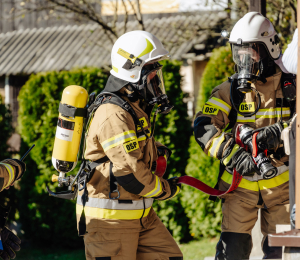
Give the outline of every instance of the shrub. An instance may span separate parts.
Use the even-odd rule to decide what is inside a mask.
[[[63,89],[69,85],[79,85],[87,89],[88,92],[96,91],[98,93],[102,90],[107,80],[108,75],[100,70],[95,68],[90,68],[86,69],[77,69],[69,71],[40,73],[32,76],[22,88],[19,95],[19,128],[21,135],[27,146],[35,142],[36,146],[32,151],[28,160],[26,178],[22,178],[20,194],[20,222],[25,233],[25,237],[37,243],[46,244],[71,246],[75,247],[83,243],[78,237],[76,228],[75,201],[70,201],[49,197],[46,192],[46,184],[49,184],[50,188],[54,190],[54,185],[50,183],[52,174],[58,174],[52,165],[51,160],[58,115],[58,108]]]
[[[3,157],[4,158],[10,157],[10,155],[7,150],[8,150],[7,141],[11,135],[13,131],[12,122],[12,117],[10,109],[4,103],[4,101],[1,95],[0,96],[0,130],[1,128],[0,135],[0,141],[1,139],[0,146],[0,155],[1,161]]]
[[[162,63],[164,65],[163,69],[166,92],[170,102],[174,107],[168,115],[159,115],[158,118],[155,129],[155,139],[165,145],[172,150],[173,153],[168,163],[167,171],[163,178],[169,178],[175,176],[179,176],[184,175],[187,162],[189,156],[188,152],[189,140],[192,133],[191,124],[187,117],[187,104],[183,102],[184,95],[180,87],[182,77],[179,72],[181,64],[180,62],[171,62],[167,61]],[[187,241],[189,237],[188,219],[181,204],[180,200],[181,192],[179,195],[168,201],[157,201],[154,205],[155,210],[157,211],[158,215],[177,241]]]
[[[190,223],[189,223],[191,235],[196,238],[205,237],[212,237],[217,235],[220,231],[222,218],[221,207],[221,203],[208,200],[208,195],[201,192],[188,186],[184,186],[181,199],[183,205],[186,213],[190,219]],[[231,50],[229,46],[225,46],[214,50],[212,55],[205,69],[201,80],[197,106],[197,111],[199,111],[208,99],[213,88],[227,80],[228,77],[234,74],[234,64],[232,60]],[[207,156],[202,150],[193,137],[190,140],[189,154],[190,156],[186,170],[186,174],[201,180],[212,187],[216,184],[219,170],[219,161]]]

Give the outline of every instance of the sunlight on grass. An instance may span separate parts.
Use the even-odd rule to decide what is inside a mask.
[[[215,247],[218,241],[218,239],[203,239],[199,241],[193,241],[187,244],[183,244],[179,246],[182,251],[184,256],[184,260],[202,260],[206,257],[215,255]]]

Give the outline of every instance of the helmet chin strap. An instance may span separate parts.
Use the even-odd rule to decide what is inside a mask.
[[[276,72],[275,61],[268,56],[267,57],[261,60],[260,63],[260,71],[258,76],[258,80],[263,81],[261,82],[265,83],[267,82],[266,78],[271,76],[275,74]]]

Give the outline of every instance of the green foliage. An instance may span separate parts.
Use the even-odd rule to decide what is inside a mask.
[[[4,103],[4,101],[1,95],[0,96],[0,130],[1,128],[0,135],[0,141],[1,139],[0,146],[0,157],[1,159],[9,157],[10,155],[7,151],[8,147],[6,143],[7,143],[7,141],[11,135],[13,131],[12,122],[12,118],[11,113],[9,109]]]
[[[4,104],[4,100],[0,94],[0,141],[1,139],[0,146],[0,161],[1,161],[7,158],[11,158],[12,157],[10,153],[8,151],[8,147],[7,142],[13,132],[12,121],[12,117],[10,109]],[[4,205],[8,205],[9,204],[12,208],[11,212],[10,213],[10,218],[15,215],[16,212],[15,207],[17,199],[16,198],[16,194],[14,189],[10,188],[9,190],[5,190],[1,192],[0,197],[0,203]]]
[[[50,188],[54,190],[54,185],[50,183],[52,174],[57,174],[52,164],[51,160],[58,115],[58,108],[63,89],[69,85],[79,85],[87,89],[88,92],[96,91],[98,93],[104,88],[108,75],[100,70],[95,68],[90,68],[86,69],[77,69],[70,71],[40,73],[32,76],[22,88],[19,95],[19,129],[22,137],[26,144],[22,146],[22,154],[31,144],[35,143],[36,147],[31,152],[27,162],[27,167],[26,178],[22,178],[20,194],[20,222],[25,233],[25,237],[37,243],[43,244],[47,243],[64,245],[69,246],[77,246],[82,242],[78,237],[76,228],[75,211],[75,202],[49,197],[46,191],[46,184],[50,184]]]
[[[37,243],[46,243],[74,246],[80,245],[81,241],[77,235],[75,215],[75,203],[55,198],[49,197],[45,190],[47,184],[54,190],[54,185],[50,184],[51,176],[56,173],[51,161],[53,146],[58,114],[58,107],[63,89],[67,86],[76,84],[86,88],[89,93],[93,91],[100,92],[106,83],[108,74],[100,70],[87,68],[68,71],[41,73],[32,76],[21,90],[19,97],[20,106],[19,115],[19,123],[21,135],[26,144],[21,147],[24,151],[33,143],[37,144],[27,161],[27,178],[21,182],[20,199],[20,220],[26,237]],[[190,123],[187,119],[187,107],[183,101],[183,95],[180,88],[181,77],[179,73],[180,63],[174,62],[165,62],[164,73],[166,89],[171,103],[176,106],[173,111],[166,116],[158,116],[155,133],[156,139],[171,148],[174,152],[170,160],[168,175],[172,176],[184,174],[188,156],[188,141],[191,134]],[[183,239],[189,235],[188,228],[188,221],[178,198],[155,206],[162,220],[178,240]],[[184,141],[186,146],[181,145]]]
[[[221,203],[208,200],[208,195],[205,194],[188,186],[184,186],[181,201],[187,215],[190,220],[190,231],[192,236],[198,239],[202,237],[215,237],[220,231],[222,218],[221,207]],[[205,69],[201,80],[197,107],[197,111],[199,111],[208,99],[213,88],[226,81],[228,77],[234,74],[234,65],[232,59],[231,51],[229,46],[225,46],[214,50],[212,55]],[[194,177],[213,187],[217,181],[219,169],[219,161],[207,156],[202,150],[193,137],[190,140],[189,154],[190,156],[186,170],[186,174]]]
[[[174,62],[166,61],[162,63],[164,65],[163,69],[165,86],[170,102],[174,107],[168,115],[159,115],[156,123],[155,132],[155,139],[165,145],[172,150],[173,153],[168,163],[167,171],[164,178],[169,178],[175,176],[180,176],[185,174],[185,169],[189,155],[188,150],[189,139],[192,133],[191,124],[187,117],[187,106],[183,101],[184,95],[180,88],[182,77],[179,72],[181,64],[180,62]],[[171,232],[174,238],[178,241],[185,241],[189,239],[188,219],[180,202],[181,193],[178,196],[168,201],[157,202],[154,207],[162,221]]]

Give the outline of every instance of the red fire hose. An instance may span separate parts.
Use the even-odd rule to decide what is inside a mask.
[[[234,170],[233,175],[233,177],[231,185],[226,191],[222,191],[211,187],[199,180],[193,177],[189,176],[185,176],[179,177],[178,183],[185,184],[195,188],[203,192],[212,196],[220,196],[230,192],[236,189],[241,181],[242,180],[242,176]]]
[[[228,190],[224,191],[219,190],[211,187],[199,180],[193,177],[189,176],[185,176],[179,177],[178,183],[188,185],[201,191],[212,196],[221,196],[232,191],[236,189],[240,183],[242,179],[242,176],[234,169],[233,175],[232,182]],[[235,138],[238,145],[247,149],[240,139],[239,133],[239,127],[238,125],[236,132]],[[254,139],[256,140],[256,135]]]

